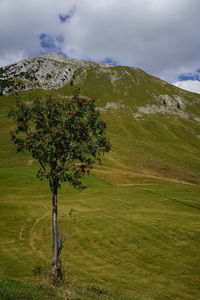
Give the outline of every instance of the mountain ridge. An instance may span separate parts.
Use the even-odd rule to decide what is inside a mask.
[[[98,98],[104,99],[105,109],[107,109],[106,105],[112,105],[112,94],[115,98],[114,102],[118,102],[118,107],[129,106],[137,108],[132,115],[137,118],[147,114],[152,114],[156,113],[178,115],[187,118],[191,117],[195,120],[200,121],[200,116],[197,110],[193,110],[192,114],[188,115],[188,110],[190,113],[190,107],[197,103],[200,104],[200,95],[185,91],[170,84],[156,77],[151,75],[140,69],[126,66],[112,66],[108,64],[81,60],[67,58],[60,54],[55,52],[49,52],[43,56],[34,58],[29,58],[7,66],[0,68],[0,96],[8,95],[15,91],[35,89],[51,90],[54,89],[65,89],[66,86],[80,87],[83,92],[93,94],[93,87],[97,87]]]
[[[111,66],[103,63],[88,62],[83,60],[79,60],[66,58],[60,54],[54,52],[50,52],[41,57],[29,58],[25,59],[13,64],[8,65],[4,67],[0,68],[0,95],[4,96],[9,94],[17,90],[25,90],[35,88],[50,89],[55,88],[59,88],[63,86],[70,81],[73,75],[74,71],[81,67],[87,68],[93,66],[98,66],[102,68],[107,68]]]
[[[113,66],[105,63],[74,59],[64,57],[63,55],[55,52],[50,52],[38,57],[24,59],[19,61],[0,68],[0,87],[1,85],[0,95],[6,95],[11,93],[16,90],[25,90],[35,88],[49,89],[54,88],[58,88],[62,87],[72,79],[74,72],[81,68],[89,69],[90,68],[98,68],[105,73],[111,73],[118,68],[125,68],[125,72],[128,77],[133,79],[132,75],[126,70],[133,70],[136,72],[135,81],[136,83],[139,79],[138,74],[143,73],[153,77],[160,81],[164,85],[170,84],[158,78],[147,73],[141,69],[133,67],[123,66]],[[113,78],[113,83],[115,80]]]

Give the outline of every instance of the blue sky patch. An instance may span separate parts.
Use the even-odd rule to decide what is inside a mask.
[[[60,13],[62,14],[59,14],[58,18],[59,16],[59,19],[60,23],[64,23],[70,20],[72,16],[73,16],[76,9],[76,8],[74,5],[72,8],[68,13],[64,14]]]
[[[64,23],[71,18],[71,15],[65,14],[67,15],[61,14],[59,14],[59,17],[60,23]]]
[[[113,66],[117,66],[118,65],[117,61],[109,57],[107,57],[101,62],[112,65]]]
[[[39,37],[40,41],[40,43],[41,47],[52,51],[56,51],[57,47],[53,38],[50,34],[46,33],[41,33]]]
[[[67,54],[62,51],[62,49],[61,45],[64,41],[64,36],[61,34],[58,35],[54,38],[51,34],[47,33],[41,33],[39,36],[40,44],[42,48],[42,49],[41,53],[44,54],[48,52],[56,52],[63,55],[65,57],[67,57]]]
[[[200,70],[199,68],[196,72],[192,73],[187,73],[181,74],[178,78],[179,81],[188,81],[186,80],[200,81]]]

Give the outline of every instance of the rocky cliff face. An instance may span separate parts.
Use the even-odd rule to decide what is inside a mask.
[[[89,62],[66,58],[58,53],[49,53],[44,56],[36,58],[26,59],[14,64],[9,65],[0,69],[0,95],[6,95],[16,90],[24,90],[34,88],[50,89],[55,88],[59,88],[68,83],[69,83],[72,78],[74,73],[78,68],[82,67],[86,68],[98,66],[101,68],[107,68],[110,66],[106,64]]]

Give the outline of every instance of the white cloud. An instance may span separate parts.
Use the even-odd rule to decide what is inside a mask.
[[[200,81],[194,80],[188,80],[184,81],[178,81],[174,83],[173,84],[178,87],[183,89],[186,90],[193,92],[198,93],[200,94]]]
[[[22,50],[20,51],[8,51],[4,56],[0,57],[0,66],[5,66],[9,64],[15,63],[23,59],[24,59],[25,55],[23,51]]]
[[[103,0],[99,1],[87,0],[0,0],[0,17],[1,21],[0,32],[0,63],[3,62],[8,52],[23,53],[24,57],[39,55],[42,49],[38,38],[41,33],[51,34],[54,40],[57,35],[63,34],[64,38],[61,49],[70,56],[82,59],[87,58],[94,60],[102,60],[107,57],[114,59],[120,64],[139,67],[153,74],[172,82],[177,79],[178,74],[195,70],[200,67],[200,43],[199,34],[200,20],[199,16],[200,6],[200,0]],[[73,15],[66,23],[60,23],[59,15],[68,15],[75,8]]]

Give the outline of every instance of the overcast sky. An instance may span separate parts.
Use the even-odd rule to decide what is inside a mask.
[[[16,62],[24,58],[38,56],[50,51],[59,51],[71,58],[86,59],[97,61],[104,61],[116,65],[127,65],[141,68],[146,71],[178,86],[200,92],[200,0],[73,0],[0,0],[0,66]]]

